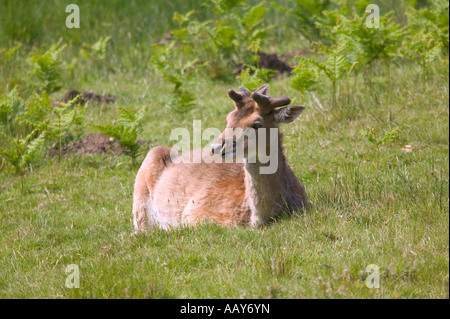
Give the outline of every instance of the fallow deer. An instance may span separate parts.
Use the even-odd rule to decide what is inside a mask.
[[[276,138],[278,142],[277,153],[278,163],[275,172],[268,174],[261,174],[260,168],[267,164],[260,163],[257,155],[253,157],[254,161],[249,161],[250,155],[245,142],[243,163],[207,163],[203,160],[199,163],[174,162],[171,158],[171,148],[164,146],[157,146],[150,150],[140,168],[135,181],[133,203],[134,226],[137,232],[156,226],[165,229],[187,224],[194,225],[204,220],[211,221],[224,226],[246,225],[253,227],[264,225],[284,211],[292,211],[301,209],[307,205],[307,195],[303,187],[287,163],[281,145],[281,134],[277,133]],[[235,108],[226,118],[226,128],[253,128],[257,131],[256,135],[265,134],[259,128],[278,128],[278,124],[291,122],[299,116],[304,109],[304,106],[292,106],[282,107],[290,104],[290,99],[286,96],[274,98],[268,96],[269,85],[265,84],[251,94],[248,89],[242,87],[239,91],[229,90],[228,95],[235,103]],[[230,141],[225,138],[224,131],[211,145],[211,149],[194,150],[193,152],[210,152],[224,158],[235,155],[234,151],[237,145],[227,145],[227,143],[236,143],[236,140]],[[266,139],[268,144],[271,139]]]

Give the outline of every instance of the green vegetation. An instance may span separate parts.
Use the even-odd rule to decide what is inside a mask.
[[[276,3],[232,0],[185,1],[79,1],[81,29],[65,28],[65,3],[58,1],[4,1],[0,2],[0,297],[5,298],[431,298],[449,298],[449,158],[448,2],[444,1],[380,1],[381,28],[369,30],[365,24],[367,1],[321,1],[281,0]],[[202,120],[202,127],[224,128],[225,116],[234,108],[226,90],[244,85],[252,89],[270,80],[272,95],[286,95],[307,108],[298,120],[281,129],[288,162],[305,187],[312,205],[309,210],[259,229],[225,228],[210,224],[132,236],[132,190],[138,167],[147,150],[137,139],[149,141],[150,146],[174,144],[169,135],[174,127],[192,128],[192,120]],[[123,155],[91,155],[63,154],[62,148],[97,130],[118,140],[128,151]],[[260,68],[257,52],[288,53],[303,48],[305,53],[286,55],[295,68],[291,77]],[[63,93],[73,89],[117,96],[114,104],[80,103],[80,97],[62,102]],[[65,267],[70,264],[80,265],[80,288],[65,288]],[[381,289],[366,288],[366,267],[372,263],[380,267]],[[58,156],[50,156],[49,149],[57,148]],[[238,65],[244,66],[240,74],[235,72]]]
[[[193,18],[195,11],[190,11],[185,15],[175,14],[173,19],[179,23],[179,28],[172,31],[176,42],[182,44],[182,50],[185,55],[197,57],[208,62],[206,66],[207,71],[212,78],[226,80],[232,76],[233,68],[230,68],[230,64],[247,63],[251,61],[252,55],[249,48],[256,42],[267,37],[267,31],[274,27],[272,25],[262,26],[263,21],[267,18],[267,10],[264,2],[258,4],[254,6],[248,5],[247,1],[239,0],[230,0],[224,1],[208,0],[203,5],[208,8],[207,12],[211,18],[205,21],[199,21]]]
[[[139,154],[140,146],[137,140],[137,136],[142,130],[144,114],[145,109],[141,109],[136,115],[133,111],[126,110],[122,108],[119,108],[119,116],[115,125],[94,125],[95,128],[103,133],[104,135],[113,137],[119,140],[120,145],[126,148],[125,154],[130,156],[134,165],[135,167],[137,155]]]

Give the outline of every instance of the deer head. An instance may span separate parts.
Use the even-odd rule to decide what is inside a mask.
[[[293,106],[283,107],[290,104],[290,100],[287,96],[275,97],[268,96],[269,92],[269,85],[265,84],[252,93],[246,88],[241,88],[237,92],[232,89],[228,90],[228,95],[235,103],[235,109],[229,113],[226,119],[226,128],[220,135],[211,145],[211,153],[220,155],[224,158],[244,158],[257,157],[256,148],[260,139],[266,144],[267,151],[271,140],[270,129],[278,129],[279,123],[289,123],[296,119],[304,110],[304,106]]]

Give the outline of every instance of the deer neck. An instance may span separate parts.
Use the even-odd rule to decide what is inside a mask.
[[[261,168],[269,166],[269,163],[262,163],[258,160],[252,161],[245,159],[244,163],[245,181],[245,201],[251,212],[250,220],[250,224],[255,227],[263,224],[269,221],[270,219],[279,208],[282,197],[283,178],[286,168],[285,158],[281,146],[281,138],[279,135],[278,142],[277,157],[278,161],[276,169],[274,173],[266,174],[261,174]]]

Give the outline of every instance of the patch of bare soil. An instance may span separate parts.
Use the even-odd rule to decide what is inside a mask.
[[[258,62],[259,68],[274,70],[276,74],[291,74],[293,68],[291,64],[287,62],[280,59],[276,53],[270,54],[271,53],[258,52],[259,59]],[[244,64],[240,63],[235,66],[235,75],[240,75],[243,70],[247,68]]]
[[[280,73],[285,73],[290,74],[293,69],[293,67],[287,62],[280,59],[276,53],[270,54],[271,53],[258,52],[259,58],[259,67],[262,68],[274,70]]]
[[[77,96],[81,94],[82,95],[80,98],[79,103],[83,105],[89,101],[99,104],[105,104],[114,102],[118,99],[114,96],[108,95],[101,95],[97,94],[93,91],[92,90],[86,91],[68,90],[64,95],[61,101],[65,103],[73,99]]]
[[[119,142],[112,137],[108,137],[101,134],[90,134],[66,147],[63,148],[61,152],[64,155],[70,153],[75,153],[80,155],[99,154],[110,154],[119,155],[123,153],[126,149],[120,146]],[[55,146],[48,151],[49,156],[58,156],[58,148],[59,147]]]
[[[71,153],[82,155],[109,154],[120,155],[126,152],[128,150],[126,148],[121,146],[118,140],[112,137],[106,136],[100,133],[96,134],[90,134],[80,139],[68,146],[62,148],[61,154],[64,155]],[[144,140],[138,140],[136,141],[141,147],[148,148],[151,146],[151,142]],[[58,156],[58,145],[48,150],[48,156]]]

